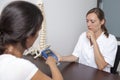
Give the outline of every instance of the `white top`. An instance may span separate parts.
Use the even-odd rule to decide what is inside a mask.
[[[78,42],[73,52],[73,55],[77,57],[79,57],[79,63],[81,63],[92,67],[97,68],[96,61],[95,63],[94,55],[93,46],[90,45],[90,41],[89,40],[86,36],[86,32],[85,32],[81,34],[79,38]],[[109,35],[108,39],[104,34],[105,33],[102,33],[97,40],[97,43],[102,54],[105,60],[109,65],[108,66],[104,68],[104,71],[110,72],[110,67],[112,67],[114,65],[115,57],[117,49],[117,41],[114,35],[109,34]]]
[[[120,41],[117,41],[117,44],[120,45]]]
[[[4,55],[0,55],[0,80],[31,80],[31,79],[33,76],[38,70],[38,68],[33,64],[29,61],[24,59],[18,58],[16,58],[16,57],[9,54],[2,54]]]

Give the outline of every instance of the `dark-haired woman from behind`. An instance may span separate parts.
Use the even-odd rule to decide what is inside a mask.
[[[0,17],[0,80],[63,80],[63,78],[58,68],[57,69],[56,60],[52,57],[48,57],[46,61],[46,63],[50,68],[52,76],[52,78],[48,76],[38,69],[34,64],[27,60],[21,58],[24,51],[26,49],[32,46],[38,35],[39,30],[41,29],[41,25],[43,20],[43,17],[41,12],[40,9],[31,3],[23,1],[14,1],[7,5],[3,10]]]

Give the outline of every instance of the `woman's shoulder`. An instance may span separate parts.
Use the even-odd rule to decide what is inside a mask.
[[[109,36],[107,38],[105,35],[104,40],[105,38],[107,43],[112,43],[117,44],[117,40],[115,36],[113,34],[109,34]]]
[[[24,65],[27,66],[25,65],[30,66],[35,66],[32,62],[26,59],[22,58],[15,58],[17,59],[13,62],[17,63],[16,62],[22,65]]]
[[[115,35],[111,34],[109,34],[109,38],[116,39]]]
[[[86,32],[82,32],[80,35],[80,37],[82,37],[86,36]]]
[[[0,60],[5,61],[12,61],[16,59],[16,57],[10,54],[4,54],[0,55]]]
[[[22,64],[25,65],[35,65],[33,63],[26,59],[16,57],[10,54],[4,54],[0,56],[0,60],[7,64],[9,62],[15,65],[21,64],[20,65]]]
[[[116,35],[110,34],[109,35],[108,40],[117,42],[117,40],[115,36]]]
[[[1,71],[4,72],[2,73],[7,73],[3,71],[6,70],[7,70],[7,72],[9,75],[12,71],[12,76],[13,74],[15,79],[16,77],[16,80],[19,80],[17,79],[19,74],[19,77],[20,75],[22,79],[20,80],[24,79],[25,80],[30,80],[33,76],[38,70],[38,69],[33,63],[28,60],[22,58],[18,58],[12,55],[8,54],[3,54],[5,55],[1,55],[0,58],[0,64],[2,65],[2,69],[5,69]],[[21,71],[24,71],[26,73],[22,73],[21,75]],[[1,70],[1,66],[0,69]],[[6,76],[8,76],[7,74]]]
[[[79,37],[78,40],[79,42],[86,41],[86,32],[82,32]]]

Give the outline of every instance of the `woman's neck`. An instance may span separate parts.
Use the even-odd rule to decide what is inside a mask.
[[[96,39],[101,35],[103,31],[102,30],[98,30],[100,31],[95,32]]]
[[[5,49],[5,53],[13,55],[17,57],[22,57],[22,55],[25,49],[20,45],[22,44],[17,43],[19,44],[13,45],[8,45],[6,51]]]

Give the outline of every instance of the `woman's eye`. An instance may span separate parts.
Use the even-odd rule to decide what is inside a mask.
[[[91,23],[95,23],[96,22],[91,20]]]

